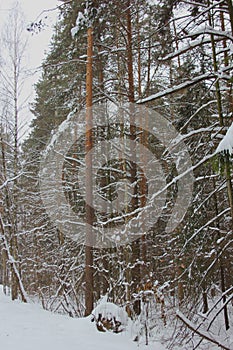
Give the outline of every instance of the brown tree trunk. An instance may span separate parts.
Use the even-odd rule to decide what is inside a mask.
[[[232,225],[233,223],[233,201],[232,186],[230,172],[230,163],[229,156],[230,155],[226,154],[225,159],[225,175],[227,184],[227,188],[228,200],[231,210],[231,211]],[[220,87],[219,80],[216,80],[215,86],[216,90],[217,105],[219,118],[219,123],[222,128],[224,125],[223,113],[222,102],[222,97]],[[225,286],[225,268],[223,262],[222,255],[219,259],[220,271],[220,280],[222,293],[225,294],[224,293],[226,289]],[[218,70],[218,66],[216,50],[215,44],[214,35],[211,34],[211,44],[212,48],[213,66],[214,70],[217,74]],[[227,306],[226,304],[224,307],[224,315],[225,325],[226,331],[229,327],[229,320]],[[211,13],[209,13],[209,23],[211,27],[213,24]],[[224,295],[223,296],[223,304],[226,300],[225,295]],[[210,1],[208,4],[210,5]]]
[[[128,79],[128,98],[130,103],[135,103],[134,86],[133,63],[132,40],[132,34],[131,11],[131,0],[127,0],[127,10],[126,14],[127,18],[127,57]],[[140,258],[140,242],[141,241],[137,240],[132,243],[132,259],[134,264],[134,268],[132,270],[132,289],[131,293],[137,293],[140,281],[140,265],[137,263]],[[136,156],[135,151],[131,146],[131,158],[132,162],[131,167],[131,181],[133,185],[133,197],[131,201],[131,209],[133,213],[138,207],[138,190],[137,177]],[[134,106],[130,104],[130,137],[132,141],[136,141],[136,128],[134,124]],[[140,302],[135,300],[134,306],[134,310],[136,314],[140,314]]]
[[[93,143],[92,136],[92,91],[93,73],[92,69],[93,61],[93,28],[89,27],[87,31],[87,59],[86,82],[86,138],[85,145],[86,181],[86,222],[86,236],[85,259],[85,316],[89,315],[93,309],[94,300],[93,296],[94,288],[93,263],[93,231],[92,227],[94,219],[92,206],[93,200],[92,175],[92,156],[90,152],[89,152],[92,148]]]
[[[233,5],[232,0],[227,0],[228,9],[229,13],[231,27],[231,31],[233,35]]]
[[[133,62],[132,43],[132,33],[131,14],[131,0],[128,0],[127,3],[127,58],[128,78],[128,87],[129,91],[128,92],[128,96],[129,102],[133,103],[135,102],[134,91],[134,85],[133,66]]]

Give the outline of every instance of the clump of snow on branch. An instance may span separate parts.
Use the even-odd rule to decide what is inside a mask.
[[[217,153],[224,151],[228,151],[230,153],[228,154],[233,154],[233,122],[232,124],[228,130],[226,134],[221,141],[218,146],[216,150],[216,154]]]
[[[77,17],[76,20],[76,26],[71,29],[71,34],[73,39],[76,35],[77,35],[79,31],[85,28],[92,26],[94,19],[96,16],[98,12],[97,8],[92,5],[94,4],[90,1],[87,1],[86,3],[86,7],[84,10],[84,12],[79,12]]]
[[[73,39],[77,33],[86,25],[86,20],[82,12],[79,12],[77,17],[76,20],[76,26],[71,29],[71,33]]]

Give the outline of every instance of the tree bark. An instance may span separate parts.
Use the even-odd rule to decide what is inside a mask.
[[[233,226],[233,201],[232,186],[230,172],[230,167],[231,169],[229,156],[227,153],[225,156],[225,174],[227,185],[227,190],[228,200],[231,210],[232,228]],[[220,89],[220,85],[218,80],[216,80],[215,86],[216,90],[217,106],[218,109],[219,123],[222,128],[224,125],[223,113],[222,102],[222,98]],[[220,272],[220,279],[221,287],[223,295],[225,291],[225,270],[222,257],[219,258]],[[213,64],[214,72],[218,73],[218,67],[214,36],[212,33],[211,36],[212,54],[213,60]],[[225,305],[224,309],[224,313],[225,327],[227,331],[229,328],[229,319],[228,314],[227,305]],[[209,13],[209,23],[211,27],[213,25],[211,13]],[[225,297],[223,296],[223,303],[225,302]],[[210,6],[210,2],[209,0],[209,4]]]
[[[134,83],[133,64],[132,39],[132,34],[131,11],[131,0],[127,0],[127,10],[126,14],[127,18],[127,57],[128,79],[128,98],[130,103],[130,138],[132,141],[136,141],[136,128],[134,124],[134,106],[132,105],[135,101]],[[137,293],[140,281],[140,267],[138,261],[140,258],[140,242],[138,239],[132,242],[132,259],[134,264],[134,268],[132,270],[132,289],[131,293]],[[133,196],[131,202],[131,209],[133,213],[138,207],[138,184],[136,162],[136,157],[135,150],[131,146],[130,154],[132,162],[131,165],[131,182],[133,186]],[[134,310],[136,314],[140,314],[141,309],[140,307],[140,303],[137,299],[134,304]]]
[[[93,66],[93,28],[89,27],[87,31],[87,59],[86,82],[86,135],[85,148],[86,180],[86,203],[85,207],[86,211],[86,236],[85,259],[85,316],[87,316],[91,313],[93,309],[94,299],[93,295],[94,289],[93,262],[93,231],[92,227],[94,219],[93,212],[93,205],[92,207],[93,199],[92,176],[92,156],[90,152],[92,148],[93,143],[92,120],[92,98]]]

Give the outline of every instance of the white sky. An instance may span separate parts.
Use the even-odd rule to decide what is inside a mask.
[[[25,125],[21,134],[28,133],[28,130],[32,115],[29,110],[29,103],[33,102],[34,94],[33,84],[37,81],[40,75],[40,72],[37,68],[41,65],[42,61],[45,56],[44,54],[48,47],[53,31],[53,25],[55,24],[56,20],[57,11],[52,11],[56,6],[61,4],[61,2],[57,0],[19,0],[17,1],[25,15],[25,23],[29,24],[37,19],[44,19],[46,15],[48,18],[44,20],[47,26],[42,32],[33,35],[25,29],[25,36],[28,40],[26,63],[26,67],[32,72],[31,76],[27,78],[24,87],[23,98],[30,96],[26,105],[26,107],[21,114],[21,123]],[[11,9],[16,3],[16,1],[6,0],[0,0],[0,31]],[[50,10],[45,12],[41,14],[43,10]]]

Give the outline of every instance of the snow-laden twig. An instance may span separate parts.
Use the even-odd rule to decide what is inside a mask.
[[[13,182],[23,175],[23,173],[21,173],[16,176],[12,178],[7,179],[0,187],[0,191],[1,190],[9,184],[7,183]]]
[[[216,78],[216,73],[206,73],[184,82],[175,86],[169,88],[165,90],[155,94],[143,99],[141,99],[136,102],[137,104],[141,104],[158,99],[167,95],[169,95],[173,93],[178,92],[182,90],[190,87],[202,81],[211,79]]]
[[[183,253],[188,244],[202,231],[203,231],[203,229],[207,227],[215,221],[215,220],[220,218],[225,214],[230,211],[230,209],[229,207],[225,209],[217,215],[211,219],[204,225],[200,228],[185,242],[181,252],[180,252],[179,256],[181,256]]]
[[[213,78],[218,79],[224,76],[222,74],[233,69],[233,65],[230,66],[224,67],[223,69],[218,72],[216,72],[206,73],[195,77],[182,83],[169,88],[165,90],[155,94],[139,100],[135,103],[140,104],[141,104],[159,99],[159,98],[181,91],[190,87],[202,81],[213,79]]]
[[[233,37],[231,36],[229,32],[215,29],[213,27],[209,26],[204,26],[206,27],[200,28],[200,29],[193,32],[191,32],[186,36],[189,37],[196,37],[197,35],[201,35],[205,34],[214,35],[222,37],[224,37],[233,41]]]
[[[171,53],[160,59],[158,60],[161,61],[166,61],[175,58],[180,55],[185,53],[190,50],[201,45],[211,43],[211,39],[207,38],[205,39],[201,38],[203,39],[196,40],[192,40],[186,45],[178,50],[175,51]]]
[[[206,103],[200,106],[190,117],[180,129],[180,132],[185,129],[193,118],[201,111],[205,108],[209,106],[210,104],[217,103],[217,100],[215,99],[210,101],[209,101]]]
[[[197,329],[199,329],[204,323],[204,322],[209,320],[209,317],[211,313],[215,310],[218,304],[222,301],[224,296],[225,296],[231,292],[232,292],[233,288],[233,286],[229,288],[229,289],[222,293],[221,297],[216,301],[205,315],[205,317],[203,321],[198,325]],[[198,348],[202,342],[203,341],[203,337],[196,345],[194,349],[194,350]],[[217,317],[218,313],[217,311],[217,313],[212,320],[211,322],[210,320],[209,327],[208,325],[207,330],[209,330],[213,320]],[[222,311],[222,310],[226,304],[227,301],[228,304],[229,300],[229,298],[228,298],[224,304],[224,306],[222,306],[220,310]],[[231,299],[233,298],[231,296],[230,300]],[[199,282],[202,283],[202,282],[203,281]],[[232,296],[232,293],[231,295]]]
[[[229,347],[221,343],[222,342],[218,339],[214,338],[213,337],[210,333],[206,331],[201,329],[197,329],[196,325],[193,323],[178,310],[176,313],[177,317],[191,330],[202,338],[203,338],[214,344],[215,344],[223,349],[227,350],[231,350]]]
[[[225,307],[233,298],[233,292],[222,305],[218,311],[216,313],[210,322],[208,326],[207,331],[208,331],[213,323],[217,317],[222,311]]]

